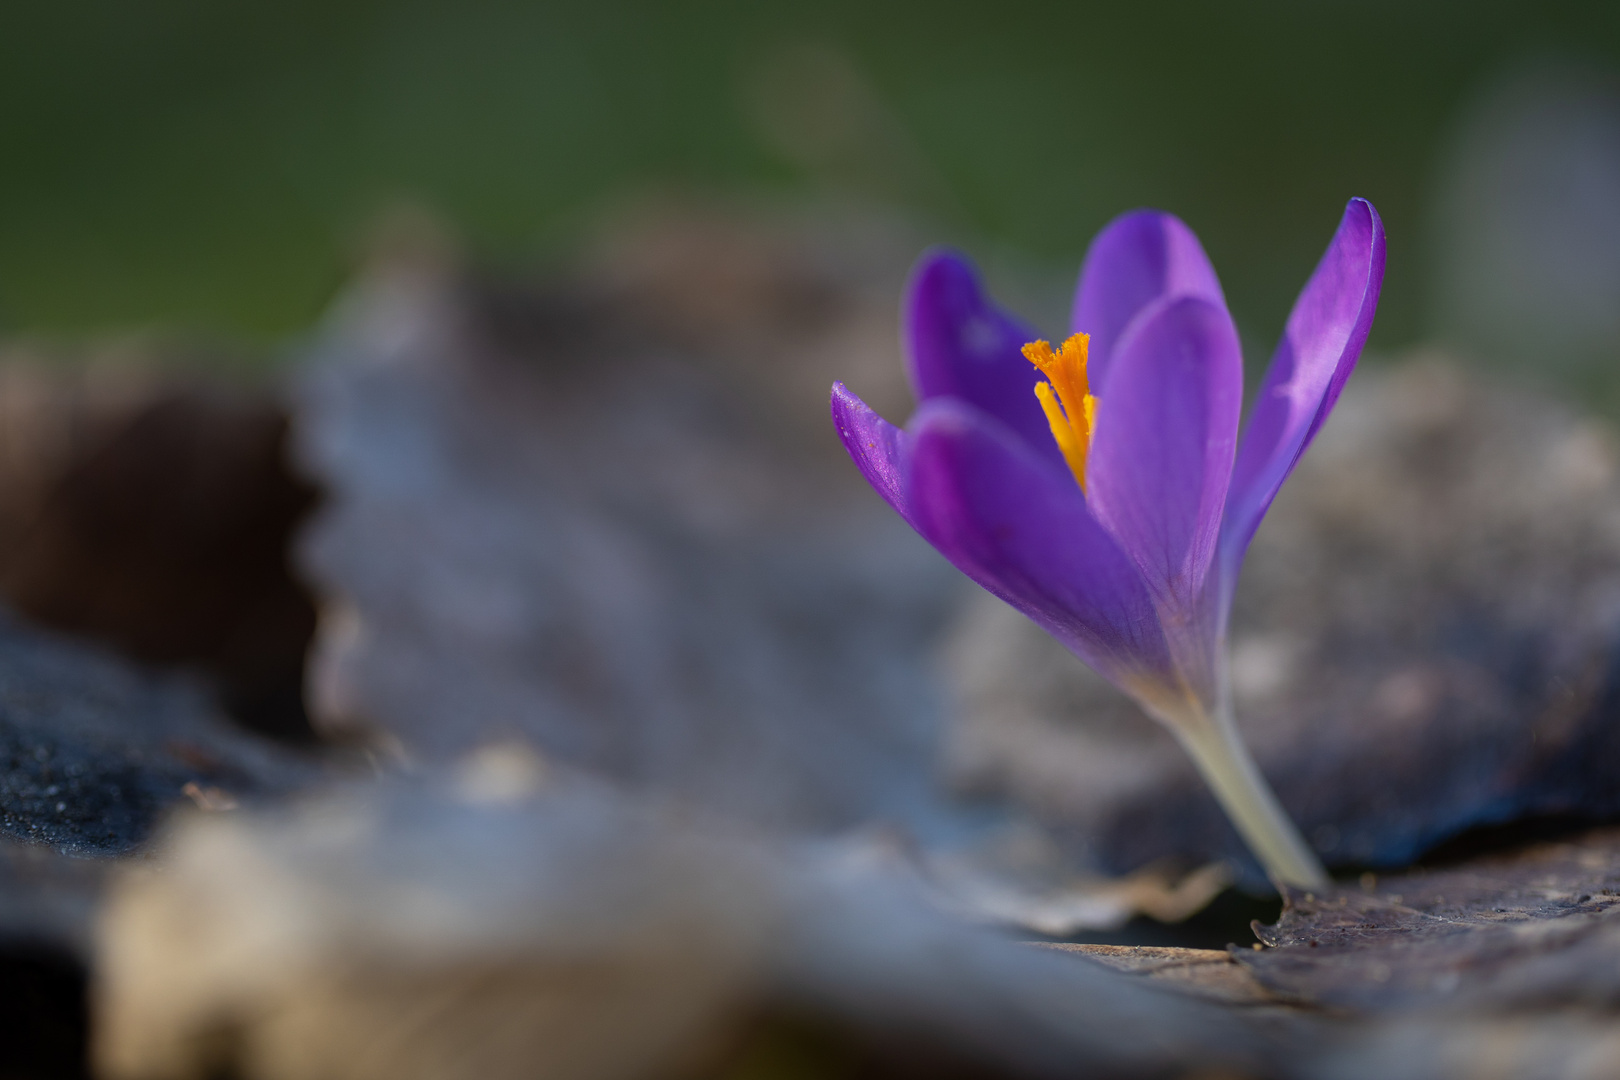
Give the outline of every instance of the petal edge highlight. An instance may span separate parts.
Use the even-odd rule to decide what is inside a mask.
[[[840,382],[835,382],[831,390],[830,409],[836,431],[846,450],[870,486],[892,506],[913,528],[917,527],[906,498],[907,438],[905,432],[886,421]]]
[[[1385,239],[1381,219],[1370,201],[1351,199],[1325,252],[1295,304],[1256,400],[1238,455],[1221,540],[1224,603],[1229,601],[1243,556],[1267,510],[1333,408],[1360,355],[1372,325],[1381,288],[1385,262]]]

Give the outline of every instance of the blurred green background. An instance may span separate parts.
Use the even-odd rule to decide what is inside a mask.
[[[792,202],[834,197],[903,208],[929,230],[983,255],[1011,252],[1037,266],[1075,266],[1093,232],[1120,210],[1147,203],[1179,212],[1204,238],[1245,331],[1269,343],[1349,196],[1366,195],[1383,211],[1390,238],[1389,270],[1375,344],[1389,349],[1425,337],[1433,323],[1436,180],[1468,105],[1497,74],[1540,57],[1602,73],[1620,61],[1620,5],[1233,0],[1221,3],[821,2],[648,3],[383,0],[8,0],[0,15],[0,329],[51,338],[157,326],[270,343],[310,325],[343,281],[359,238],[380,209],[403,200],[433,208],[495,259],[563,249],[607,204],[653,188]]]

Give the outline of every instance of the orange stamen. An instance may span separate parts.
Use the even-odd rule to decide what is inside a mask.
[[[1035,391],[1049,424],[1054,438],[1082,490],[1086,485],[1086,466],[1094,427],[1097,399],[1090,393],[1087,372],[1089,335],[1081,333],[1068,338],[1055,353],[1047,341],[1041,340],[1024,345],[1022,353],[1050,381],[1037,383]]]

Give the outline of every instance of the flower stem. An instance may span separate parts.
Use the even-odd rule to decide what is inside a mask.
[[[1170,725],[1241,836],[1267,872],[1278,883],[1305,888],[1325,888],[1331,881],[1316,854],[1310,849],[1258,769],[1235,727],[1229,695],[1223,693],[1214,717],[1200,708],[1198,715]]]

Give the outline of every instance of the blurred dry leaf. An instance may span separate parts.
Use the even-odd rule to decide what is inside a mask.
[[[883,290],[855,287],[774,236],[665,228],[633,250],[619,246],[582,285],[499,290],[420,263],[383,265],[358,287],[330,326],[301,382],[295,442],[328,499],[302,543],[302,560],[323,599],[312,681],[313,708],[324,728],[379,731],[417,762],[447,761],[488,740],[525,740],[558,761],[776,826],[824,831],[884,820],[921,833],[953,828],[958,814],[938,795],[932,774],[940,702],[931,667],[933,641],[959,583],[907,530],[867,497],[824,418],[830,374],[829,348],[856,364],[855,337],[895,366],[891,301],[901,267]],[[741,266],[758,267],[745,290],[693,285]],[[882,343],[870,341],[878,292],[882,293]]]
[[[554,1076],[585,1078],[753,1075],[763,1059],[811,1076],[1147,1077],[1213,1074],[1315,1080],[1369,1076],[1445,1080],[1501,1075],[1598,1080],[1620,1076],[1614,1033],[1613,895],[1578,891],[1617,883],[1614,832],[1419,877],[1388,881],[1374,896],[1345,889],[1295,902],[1263,952],[1077,946],[1036,949],[934,912],[912,876],[833,844],[777,841],[570,779],[519,801],[495,807],[422,784],[347,791],[281,814],[192,815],[166,843],[165,869],[123,873],[100,929],[96,1063],[108,1080],[181,1080],[227,1071],[257,1080]]]
[[[149,355],[94,350],[87,356],[45,358],[14,347],[0,352],[0,594],[25,617],[45,626],[98,640],[141,662],[205,671],[233,715],[259,730],[295,737],[310,735],[300,699],[303,659],[315,618],[311,602],[289,572],[287,550],[294,527],[314,501],[312,488],[292,475],[284,459],[286,411],[270,388],[178,371]]]
[[[0,1073],[31,1077],[80,1076],[84,1054],[84,968],[91,956],[90,932],[113,864],[154,855],[147,842],[162,817],[187,801],[219,810],[264,804],[330,779],[329,761],[246,733],[234,721],[307,741],[310,734],[299,699],[304,649],[313,623],[313,606],[289,574],[286,545],[313,492],[282,461],[286,412],[266,385],[202,377],[185,359],[153,345],[121,343],[68,352],[10,343],[0,347],[0,755],[0,996],[6,1003]]]
[[[937,893],[940,904],[966,918],[1017,927],[1054,937],[1064,937],[1082,930],[1114,930],[1141,914],[1163,923],[1179,923],[1202,910],[1233,881],[1234,874],[1228,863],[1212,863],[1189,871],[1174,860],[1163,860],[1117,878],[1078,872],[1051,838],[1024,820],[968,843],[945,850],[916,852],[913,856],[921,876]]]
[[[155,675],[84,644],[67,641],[25,627],[8,615],[0,615],[0,833],[78,857],[126,854],[144,841],[166,811],[188,797],[188,788],[209,792],[215,801],[258,801],[283,797],[323,779],[325,767],[316,760],[240,731],[228,722],[201,687],[181,677]]]
[[[472,804],[422,789],[354,791],[278,816],[191,817],[166,844],[165,869],[125,874],[102,925],[96,996],[97,1067],[110,1080],[201,1077],[223,1070],[260,1080],[564,1077],[587,1079],[730,1074],[727,1064],[756,1052],[760,1017],[810,1015],[857,1043],[884,1044],[932,1071],[889,1075],[1063,1076],[1083,1061],[1093,1076],[1143,1076],[1196,1063],[1259,1073],[1297,1036],[1273,1035],[1198,998],[958,924],[931,911],[908,878],[818,844],[763,845],[758,838],[570,782],[508,807]]]

